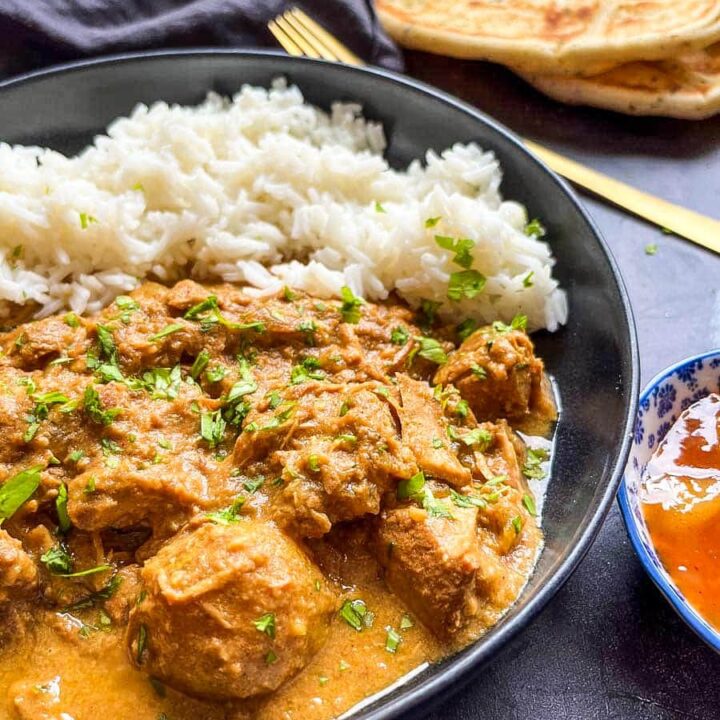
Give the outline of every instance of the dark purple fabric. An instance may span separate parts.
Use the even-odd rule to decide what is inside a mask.
[[[278,48],[266,25],[268,21],[289,7],[297,5],[322,24],[367,62],[397,70],[403,67],[401,54],[380,28],[370,0],[300,0],[293,2],[278,0],[0,0],[0,78],[53,64],[81,58],[135,50],[185,47]]]

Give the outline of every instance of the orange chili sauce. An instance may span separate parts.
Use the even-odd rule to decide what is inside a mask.
[[[645,522],[659,558],[677,587],[699,614],[713,627],[720,628],[720,395],[710,395],[692,406],[681,415],[653,454],[642,480],[641,495]]]

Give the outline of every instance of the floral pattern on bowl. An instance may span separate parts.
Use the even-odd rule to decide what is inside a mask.
[[[618,492],[618,499],[625,524],[632,544],[643,566],[659,589],[689,626],[709,645],[720,653],[720,633],[709,625],[691,606],[677,588],[660,561],[649,537],[643,517],[639,495],[641,478],[647,464],[656,448],[670,428],[684,410],[712,392],[720,392],[720,350],[715,350],[680,362],[663,371],[651,381],[640,396],[637,415],[633,431],[633,442],[626,471]]]

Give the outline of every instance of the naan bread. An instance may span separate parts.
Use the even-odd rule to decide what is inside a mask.
[[[376,0],[378,15],[389,32],[401,45],[457,57],[487,59],[534,73],[583,75],[600,73],[612,66],[637,60],[652,60],[676,57],[682,53],[708,46],[720,39],[720,2],[716,0]]]
[[[720,42],[706,49],[686,54],[675,60],[648,62],[635,62],[622,65],[594,77],[579,77],[535,75],[517,71],[530,83],[549,96],[566,103],[588,105],[610,109],[629,114],[642,115],[657,115],[688,119],[704,119],[720,111]]]

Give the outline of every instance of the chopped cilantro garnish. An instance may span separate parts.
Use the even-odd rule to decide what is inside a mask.
[[[433,494],[429,488],[425,488],[422,499],[422,506],[431,517],[440,517],[453,519],[452,514],[445,503],[435,498]]]
[[[534,271],[530,271],[524,277],[522,281],[523,287],[528,288],[532,287],[534,283],[532,279],[534,275]]]
[[[61,533],[67,533],[72,526],[67,507],[68,499],[68,492],[67,487],[63,482],[59,488],[55,503],[59,528]]]
[[[274,639],[276,635],[276,623],[275,614],[270,612],[264,614],[257,619],[253,621],[254,628],[260,632],[265,634],[272,639]]]
[[[263,485],[265,481],[265,477],[263,475],[259,475],[253,479],[248,478],[243,482],[243,486],[248,493],[254,493]]]
[[[226,525],[238,522],[240,517],[240,512],[245,502],[245,498],[242,496],[237,496],[230,506],[221,510],[208,513],[205,515],[208,519],[217,524]]]
[[[83,230],[87,229],[90,224],[98,222],[97,218],[91,215],[84,212],[79,212],[80,225]]]
[[[492,441],[492,436],[490,432],[483,428],[475,428],[459,438],[468,447],[477,445],[482,452],[489,446]]]
[[[200,435],[208,444],[210,448],[214,448],[223,441],[226,428],[226,422],[222,415],[222,411],[219,409],[212,412],[205,412],[201,413],[200,422]]]
[[[524,233],[528,236],[538,238],[543,238],[546,234],[546,229],[542,224],[539,219],[535,218],[526,224],[524,229]]]
[[[418,343],[417,354],[421,357],[436,364],[441,365],[447,362],[447,355],[439,342],[433,338],[417,336],[413,339]]]
[[[367,625],[366,617],[368,616],[368,611],[366,603],[361,599],[356,599],[352,600],[345,600],[339,611],[339,617],[354,629],[359,632],[363,630]]]
[[[535,516],[537,515],[537,509],[534,500],[532,496],[528,494],[524,494],[522,499],[522,503],[530,515]]]
[[[112,570],[112,566],[105,564],[95,566],[87,569],[75,572],[67,573],[59,573],[61,577],[68,578],[75,578],[88,576]]]
[[[196,320],[200,314],[204,313],[210,310],[216,309],[218,308],[217,297],[214,295],[210,295],[204,300],[188,309],[184,315],[184,319],[189,320]]]
[[[464,268],[470,268],[473,261],[473,257],[471,251],[475,244],[471,239],[463,238],[455,238],[439,235],[435,235],[435,240],[438,246],[454,253],[453,262]]]
[[[31,442],[38,430],[42,421],[48,417],[50,406],[58,404],[67,406],[70,400],[66,395],[58,391],[53,391],[41,394],[34,393],[34,382],[32,385],[28,385],[28,389],[31,393],[30,397],[35,404],[33,409],[26,417],[28,426],[23,436],[23,441],[27,443]]]
[[[265,328],[264,324],[261,322],[239,323],[227,320],[221,313],[218,306],[217,296],[211,295],[204,300],[188,309],[184,315],[184,319],[199,321],[203,332],[207,332],[217,325],[221,325],[230,330],[242,331],[247,330],[254,330],[260,333],[264,332]]]
[[[312,320],[304,320],[300,322],[297,329],[301,332],[305,334],[305,340],[308,345],[315,345],[315,334],[317,330],[317,327],[314,321]]]
[[[214,383],[218,382],[224,378],[227,373],[227,369],[221,365],[216,365],[206,370],[205,375],[209,383]]]
[[[308,458],[307,463],[309,469],[313,472],[318,472],[320,469],[319,457],[315,454],[311,454]]]
[[[182,382],[181,365],[177,365],[172,368],[154,368],[144,372],[141,380],[137,383],[138,387],[142,388],[151,393],[152,399],[160,399],[171,400],[177,397]]]
[[[386,211],[380,202],[376,201],[375,202],[374,207],[376,212],[381,213],[386,213]]]
[[[343,286],[341,289],[340,294],[343,301],[339,309],[344,322],[351,324],[355,324],[359,323],[361,317],[360,308],[365,302],[362,298],[355,296],[349,287]]]
[[[526,331],[527,327],[527,316],[520,314],[513,317],[510,326],[500,321],[493,322],[492,326],[495,331],[499,333],[507,333],[513,330],[519,330]]]
[[[469,411],[469,405],[467,401],[462,399],[457,402],[455,406],[454,411],[456,415],[462,418],[467,418]]]
[[[73,561],[67,550],[61,543],[52,547],[40,556],[40,560],[47,568],[51,573],[59,575],[66,575],[72,571]]]
[[[470,367],[471,369],[471,373],[476,377],[480,379],[487,379],[487,370],[476,363],[472,363]]]
[[[184,325],[177,323],[173,324],[169,324],[157,333],[149,337],[149,342],[155,342],[163,338],[178,332],[183,329]]]
[[[83,398],[83,406],[86,413],[91,420],[97,424],[106,426],[111,424],[118,415],[122,412],[122,408],[115,408],[105,409],[102,405],[99,394],[94,387],[91,385],[86,388]]]
[[[401,642],[402,642],[402,638],[392,627],[388,626],[386,629],[387,634],[386,637],[385,647],[386,651],[392,653],[396,653]]]
[[[138,632],[136,644],[136,659],[138,664],[142,664],[144,655],[147,645],[148,632],[145,624],[141,624],[138,629]]]
[[[518,534],[521,532],[523,523],[522,519],[519,515],[512,518],[511,523],[516,533]]]
[[[268,401],[268,405],[269,409],[274,409],[278,407],[283,401],[281,396],[278,391],[272,391],[266,396]]]
[[[299,364],[292,367],[291,372],[290,383],[293,385],[301,384],[311,379],[320,381],[326,378],[325,372],[320,369],[320,363],[317,358],[310,356],[303,359]]]
[[[10,518],[34,493],[40,483],[40,472],[45,468],[41,465],[37,465],[31,467],[16,474],[4,483],[0,488],[0,526],[4,520]]]
[[[453,301],[459,301],[463,298],[471,299],[478,295],[484,289],[486,281],[485,276],[475,270],[470,270],[472,269],[451,273],[447,293],[448,298]]]
[[[440,215],[436,217],[432,217],[426,219],[424,224],[426,228],[432,228],[436,226],[440,221],[442,219]]]
[[[266,665],[271,665],[277,662],[278,658],[277,654],[272,650],[269,650],[265,656],[265,661]]]
[[[103,437],[100,441],[101,446],[103,455],[106,456],[120,454],[122,451],[119,445],[114,441],[112,439]]]
[[[398,345],[405,345],[409,341],[410,337],[409,333],[405,328],[401,326],[396,326],[391,332],[391,343]]]
[[[65,324],[72,328],[76,328],[80,326],[80,321],[77,315],[73,312],[69,312],[64,316],[64,320]]]
[[[209,362],[210,356],[207,350],[203,349],[196,357],[190,370],[190,376],[195,380],[197,380],[206,368]]]
[[[96,372],[101,382],[106,383],[113,381],[124,383],[126,380],[118,366],[108,363],[103,363],[97,367]]]
[[[399,482],[397,488],[397,498],[400,500],[409,499],[413,499],[417,497],[422,493],[425,486],[425,478],[424,473],[421,471],[410,478]]]
[[[294,300],[299,296],[294,292],[293,292],[291,288],[287,286],[284,286],[283,291],[283,295],[285,300],[289,302]]]
[[[459,493],[454,490],[451,490],[451,498],[453,503],[457,506],[463,508],[468,508],[475,507],[482,508],[486,507],[486,501],[479,497],[471,495],[467,495]]]
[[[544,478],[546,474],[541,464],[548,459],[549,453],[545,450],[540,448],[536,449],[527,449],[526,460],[523,469],[523,473],[527,478],[540,479]]]

